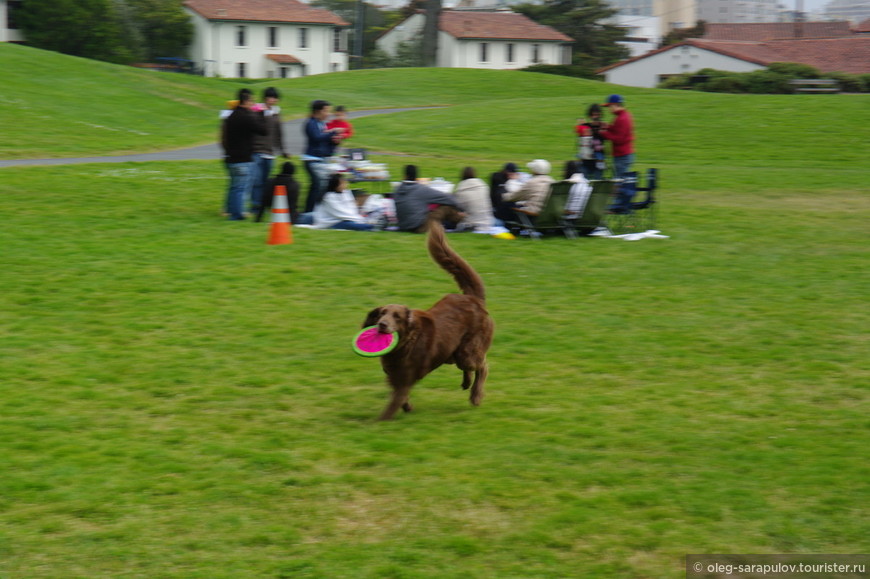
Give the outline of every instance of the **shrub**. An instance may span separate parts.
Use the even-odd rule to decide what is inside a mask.
[[[704,84],[701,90],[708,92],[733,93],[742,93],[749,92],[747,80],[744,73],[734,73],[736,74],[724,75],[713,78]]]
[[[863,85],[862,92],[870,92],[870,74],[862,74],[857,76],[861,81]]]
[[[776,62],[769,65],[767,70],[787,76],[793,79],[815,79],[822,78],[820,71],[813,67],[805,64],[785,62]]]
[[[857,75],[839,72],[832,72],[824,75],[825,78],[837,80],[841,91],[853,93],[863,92],[867,89],[863,79]]]
[[[747,87],[747,92],[757,94],[788,94],[793,93],[793,88],[789,83],[790,79],[788,76],[764,69],[745,73],[745,79]]]
[[[667,89],[679,89],[692,88],[690,78],[694,75],[687,73],[671,76],[658,83],[657,87]]]
[[[574,64],[572,65],[562,65],[536,64],[522,69],[523,71],[559,75],[579,78],[594,79],[598,79],[598,76],[592,68],[587,66]]]

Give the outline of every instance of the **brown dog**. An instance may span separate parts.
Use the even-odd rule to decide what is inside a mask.
[[[463,294],[447,294],[427,311],[413,309],[400,305],[388,305],[376,308],[367,315],[362,327],[377,326],[382,333],[399,333],[399,342],[396,348],[381,358],[383,368],[392,391],[391,399],[381,415],[380,420],[390,420],[401,406],[406,412],[413,410],[409,400],[411,389],[415,383],[443,364],[448,363],[456,364],[463,372],[462,389],[471,388],[470,402],[477,407],[482,401],[488,369],[486,355],[492,340],[494,325],[485,307],[485,291],[481,278],[446,242],[440,221],[429,219],[428,249],[435,262],[454,277]]]

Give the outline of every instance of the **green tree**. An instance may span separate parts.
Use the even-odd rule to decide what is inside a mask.
[[[618,12],[603,0],[545,0],[540,4],[525,3],[513,6],[513,10],[523,14],[537,22],[551,27],[574,39],[572,64],[584,66],[596,69],[629,57],[629,49],[616,43],[625,38],[625,30],[606,22]]]
[[[396,47],[396,53],[390,64],[391,67],[418,67],[425,66],[423,56],[423,41],[422,36],[415,39],[398,43]]]
[[[125,41],[121,19],[119,14],[111,0],[29,0],[23,2],[18,13],[18,21],[29,45],[39,48],[76,56],[119,63],[128,63],[135,59],[135,53]]]
[[[363,62],[367,66],[373,66],[366,55],[370,55],[376,48],[376,40],[380,35],[398,21],[399,12],[383,11],[378,9],[375,5],[363,2]],[[356,34],[357,0],[312,0],[312,6],[328,10],[338,15],[354,26],[352,34]],[[383,64],[382,55],[376,54],[374,67]],[[362,68],[361,63],[351,61],[351,68]],[[355,46],[353,40],[350,45]]]
[[[127,5],[133,14],[139,36],[142,43],[138,51],[143,54],[145,59],[150,60],[160,56],[181,57],[187,56],[189,46],[193,38],[193,26],[188,15],[183,10],[179,0],[116,0]]]
[[[28,43],[36,47],[82,57],[125,64],[140,60],[150,60],[157,56],[185,56],[193,35],[193,26],[178,0],[28,0],[20,5],[19,21]]]
[[[425,7],[426,11],[421,45],[423,65],[429,67],[437,66],[438,40],[440,16],[442,9],[442,5],[441,0],[425,0]]]
[[[660,46],[666,46],[676,44],[690,38],[702,38],[706,31],[706,21],[699,19],[694,27],[674,29],[667,34],[663,39]]]

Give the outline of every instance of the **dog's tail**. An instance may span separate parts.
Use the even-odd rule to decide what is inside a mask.
[[[434,261],[454,278],[463,294],[475,296],[485,301],[485,290],[482,280],[475,270],[447,244],[443,227],[438,220],[430,220],[428,230],[428,249]]]

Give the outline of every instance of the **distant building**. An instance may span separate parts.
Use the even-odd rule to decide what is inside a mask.
[[[825,6],[824,12],[827,18],[844,19],[856,24],[866,19],[870,18],[870,0],[833,0]]]
[[[763,41],[781,39],[852,37],[854,33],[848,21],[818,21],[812,22],[747,23],[710,23],[705,26],[704,40],[730,41]]]
[[[570,64],[572,38],[550,27],[539,24],[518,13],[505,11],[442,10],[439,24],[437,66],[449,68],[474,68],[513,69],[524,68],[534,64]],[[385,33],[377,41],[377,45],[388,54],[395,56],[400,43],[414,41],[420,39],[426,16],[421,12],[410,17]]]
[[[5,42],[24,42],[24,37],[20,30],[16,21],[16,12],[21,5],[21,0],[0,0],[0,41]]]
[[[617,43],[628,48],[630,57],[636,57],[658,48],[662,40],[662,28],[661,21],[658,17],[630,16],[621,14],[614,17],[611,23],[625,31],[626,39]]]
[[[706,21],[708,23],[759,23],[778,22],[780,18],[780,8],[776,0],[698,0],[697,19]]]
[[[296,0],[266,0],[233,2],[226,0],[185,0],[182,4],[194,23],[194,38],[190,50],[190,58],[202,69],[205,76],[218,76],[236,78],[286,78],[348,70],[347,30],[350,25],[337,15],[326,10],[311,7]]]
[[[855,74],[870,74],[870,35],[852,34],[848,36],[820,38],[800,37],[760,40],[728,40],[690,39],[678,44],[667,46],[642,56],[626,60],[599,70],[598,74],[603,74],[607,82],[631,86],[652,88],[667,77],[696,71],[705,68],[738,72],[748,72],[763,69],[775,62],[792,62],[810,65],[823,72],[843,72]]]

